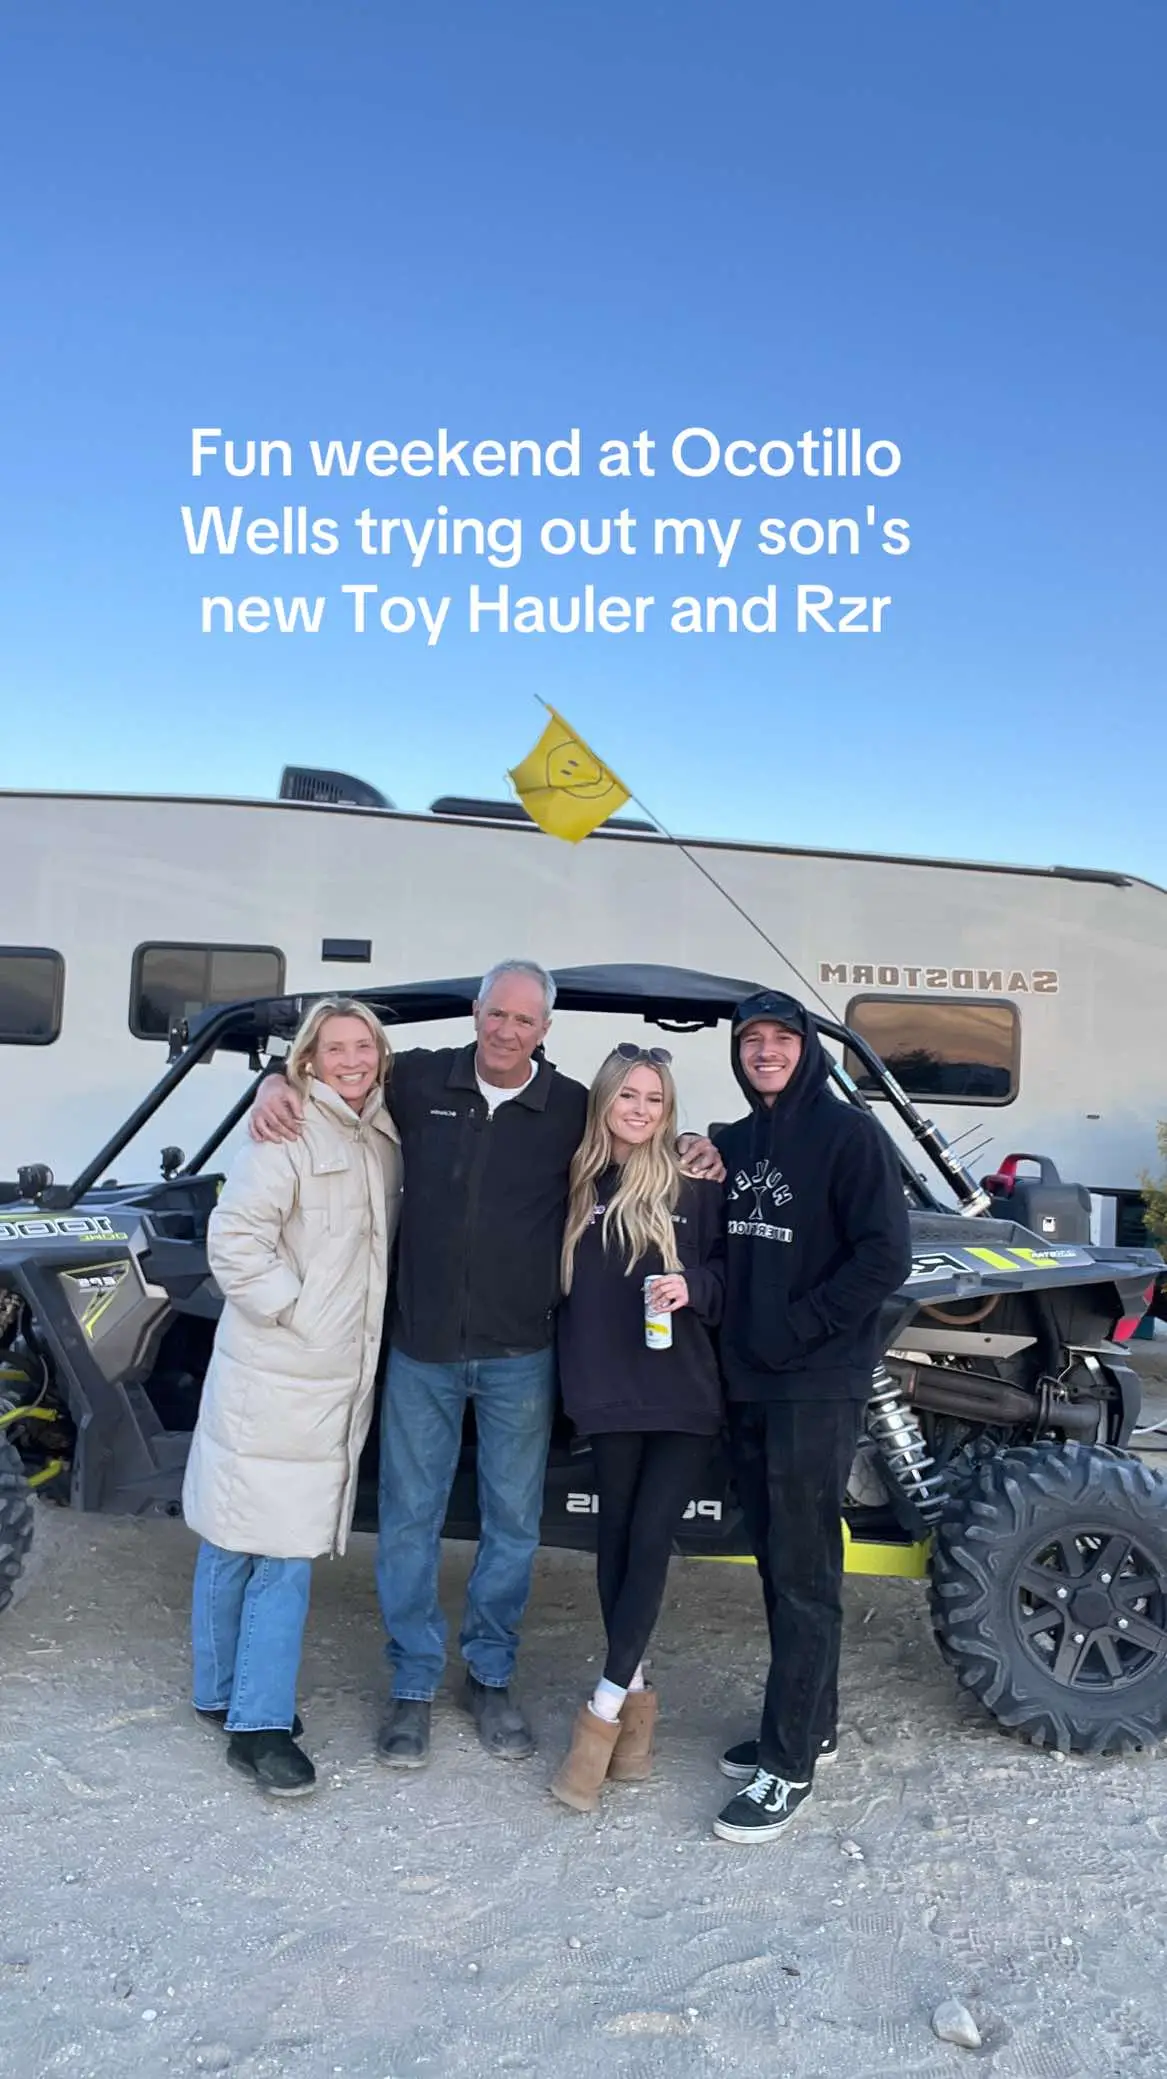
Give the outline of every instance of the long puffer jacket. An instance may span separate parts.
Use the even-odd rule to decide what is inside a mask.
[[[402,1168],[397,1132],[378,1087],[359,1116],[329,1087],[316,1080],[308,1086],[302,1137],[286,1144],[247,1144],[233,1165],[208,1228],[209,1266],[225,1298],[182,1489],[185,1520],[200,1537],[224,1549],[278,1558],[307,1558],[344,1550],[354,1514],[358,1462],[371,1422],[390,1259],[399,1211]]]

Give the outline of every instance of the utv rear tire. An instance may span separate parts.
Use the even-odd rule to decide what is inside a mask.
[[[12,1600],[32,1543],[34,1523],[34,1498],[27,1484],[19,1456],[9,1438],[0,1431],[0,1611],[4,1610]]]
[[[1122,1752],[1156,1743],[1167,1736],[1167,1482],[1134,1457],[1092,1445],[1045,1443],[1007,1449],[983,1463],[947,1509],[935,1533],[931,1587],[931,1616],[940,1649],[959,1679],[1006,1728],[1038,1745],[1079,1753]]]

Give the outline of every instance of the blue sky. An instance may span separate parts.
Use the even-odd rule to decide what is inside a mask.
[[[1165,477],[1162,7],[1156,0],[1103,9],[1074,0],[729,0],[449,1],[411,9],[382,0],[204,0],[198,9],[160,9],[149,0],[51,0],[6,22],[0,110],[5,176],[0,668],[5,718],[3,785],[273,794],[285,760],[346,767],[413,809],[446,792],[497,794],[539,727],[532,694],[551,699],[675,829],[794,843],[1118,866],[1167,883],[1160,489]],[[868,501],[912,523],[909,556],[767,561],[743,550],[728,571],[639,559],[525,558],[520,572],[436,560],[418,572],[357,557],[190,559],[178,517],[183,502],[242,503],[247,520],[296,502],[346,523],[360,506],[421,521],[443,501],[458,514],[691,514],[720,520],[862,513]],[[891,482],[684,481],[665,469],[650,483],[367,482],[189,479],[190,427],[291,440],[299,463],[309,438],[556,437],[578,424],[586,447],[648,429],[662,452],[683,425],[758,441],[846,424],[900,444],[904,466]],[[469,637],[461,601],[470,582],[520,593],[752,593],[777,582],[784,625],[776,636],[676,637],[662,615],[643,637]],[[201,636],[201,595],[303,592],[330,599],[319,636]],[[455,598],[441,641],[350,632],[338,586]],[[894,597],[880,637],[795,636],[788,616],[797,582]]]

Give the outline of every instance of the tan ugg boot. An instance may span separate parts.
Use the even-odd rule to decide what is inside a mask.
[[[651,1774],[654,1751],[654,1737],[658,1706],[657,1693],[652,1687],[628,1692],[620,1713],[620,1734],[608,1771],[610,1780],[621,1782],[636,1782],[646,1780]]]
[[[609,1722],[601,1718],[585,1704],[580,1709],[575,1719],[570,1750],[550,1786],[552,1793],[559,1801],[580,1812],[593,1812],[598,1804],[600,1790],[608,1773],[611,1758],[620,1735],[620,1721]]]

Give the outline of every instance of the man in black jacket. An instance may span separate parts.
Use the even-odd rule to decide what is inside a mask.
[[[907,1207],[895,1149],[872,1115],[831,1095],[826,1057],[806,1008],[788,995],[766,992],[744,1002],[735,1014],[731,1046],[734,1073],[750,1103],[750,1116],[715,1136],[725,1167],[727,1277],[721,1342],[734,1476],[762,1581],[772,1646],[759,1738],[729,1749],[720,1762],[723,1773],[745,1785],[715,1820],[714,1833],[734,1842],[776,1838],[811,1795],[815,1766],[833,1757],[837,1740],[837,1682],[842,1623],[842,1503],[877,1359],[880,1307],[909,1274],[911,1257]]]
[[[552,1339],[569,1168],[585,1124],[586,1091],[536,1054],[549,1029],[555,984],[536,963],[514,960],[498,964],[484,979],[474,1009],[476,1040],[463,1048],[408,1050],[395,1057],[388,1096],[402,1140],[405,1180],[389,1361],[382,1411],[377,1582],[393,1676],[391,1703],[378,1740],[378,1757],[390,1767],[417,1768],[429,1758],[431,1704],[444,1670],[446,1629],[437,1590],[442,1527],[459,1458],[467,1398],[475,1405],[481,1532],[468,1588],[460,1643],[467,1670],[464,1699],[487,1751],[504,1759],[524,1758],[535,1748],[531,1729],[509,1690],[537,1544],[555,1393]],[[261,1088],[253,1129],[260,1139],[298,1131],[295,1097],[278,1077]]]

